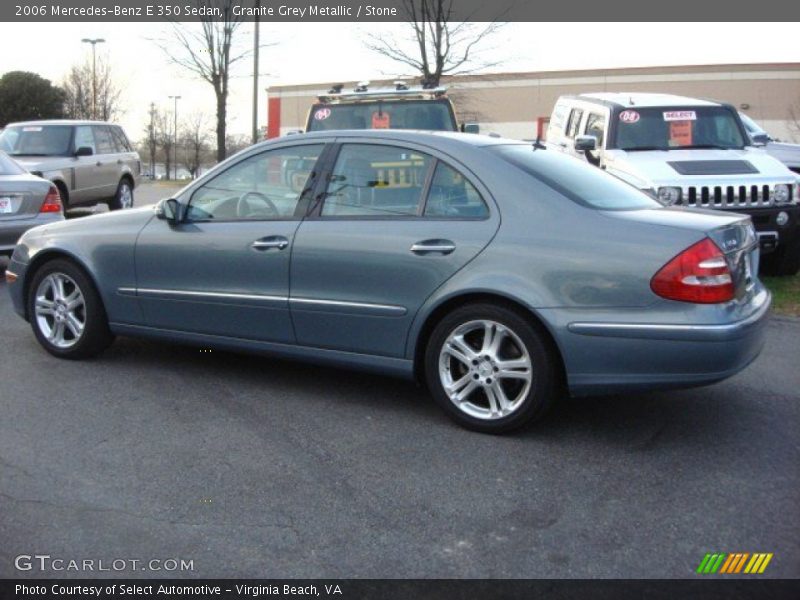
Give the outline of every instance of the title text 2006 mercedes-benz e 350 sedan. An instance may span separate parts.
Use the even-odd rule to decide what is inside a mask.
[[[223,348],[255,351],[420,378],[449,416],[467,427],[490,432],[509,430],[543,414],[563,387],[575,394],[706,384],[726,378],[746,366],[760,351],[770,297],[757,278],[758,244],[748,217],[664,207],[646,195],[592,167],[529,144],[475,135],[382,131],[336,132],[294,136],[260,144],[234,156],[157,207],[89,217],[34,229],[19,240],[7,273],[16,311],[31,322],[37,340],[56,357],[83,358],[104,350],[115,334],[143,336]]]

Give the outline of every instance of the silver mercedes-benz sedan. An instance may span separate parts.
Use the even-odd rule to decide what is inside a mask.
[[[62,205],[58,191],[53,184],[29,173],[0,150],[0,255],[10,256],[20,236],[29,229],[38,225],[64,220]]]
[[[532,144],[485,136],[394,131],[337,131],[293,136],[256,145],[231,158],[156,207],[95,216],[34,229],[19,240],[6,275],[16,311],[32,325],[34,335],[47,351],[62,358],[83,358],[101,353],[116,335],[139,336],[218,348],[251,351],[419,379],[450,417],[466,427],[487,432],[505,432],[541,416],[561,393],[591,394],[708,384],[736,374],[759,355],[771,296],[757,279],[758,243],[749,216],[664,207],[649,196],[592,167]]]

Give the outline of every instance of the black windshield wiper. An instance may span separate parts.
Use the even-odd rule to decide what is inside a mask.
[[[655,151],[653,150],[664,151],[672,149],[667,147],[653,146],[642,146],[640,147],[621,148],[621,150],[632,152],[633,151]]]
[[[725,146],[714,144],[697,144],[693,145],[689,145],[676,147],[675,149],[719,149],[723,150],[734,149],[741,149],[740,147],[730,146]]]

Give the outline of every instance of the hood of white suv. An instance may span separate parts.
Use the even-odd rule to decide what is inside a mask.
[[[701,149],[640,151],[608,150],[605,155],[606,167],[608,171],[640,187],[648,187],[666,185],[738,184],[743,182],[784,183],[795,183],[796,176],[781,163],[760,148],[747,147],[743,149],[718,150],[714,149]],[[690,172],[703,174],[686,174]]]

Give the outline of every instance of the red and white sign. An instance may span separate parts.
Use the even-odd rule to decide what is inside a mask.
[[[640,119],[640,115],[637,111],[633,110],[626,110],[621,112],[619,116],[619,120],[624,123],[632,124],[638,122]]]
[[[332,111],[328,108],[322,108],[317,110],[314,114],[314,119],[321,121],[327,119],[330,115]]]
[[[696,120],[696,115],[695,111],[668,111],[663,113],[664,121],[683,121]]]
[[[390,129],[390,115],[385,112],[373,112],[372,115],[372,129]]]

